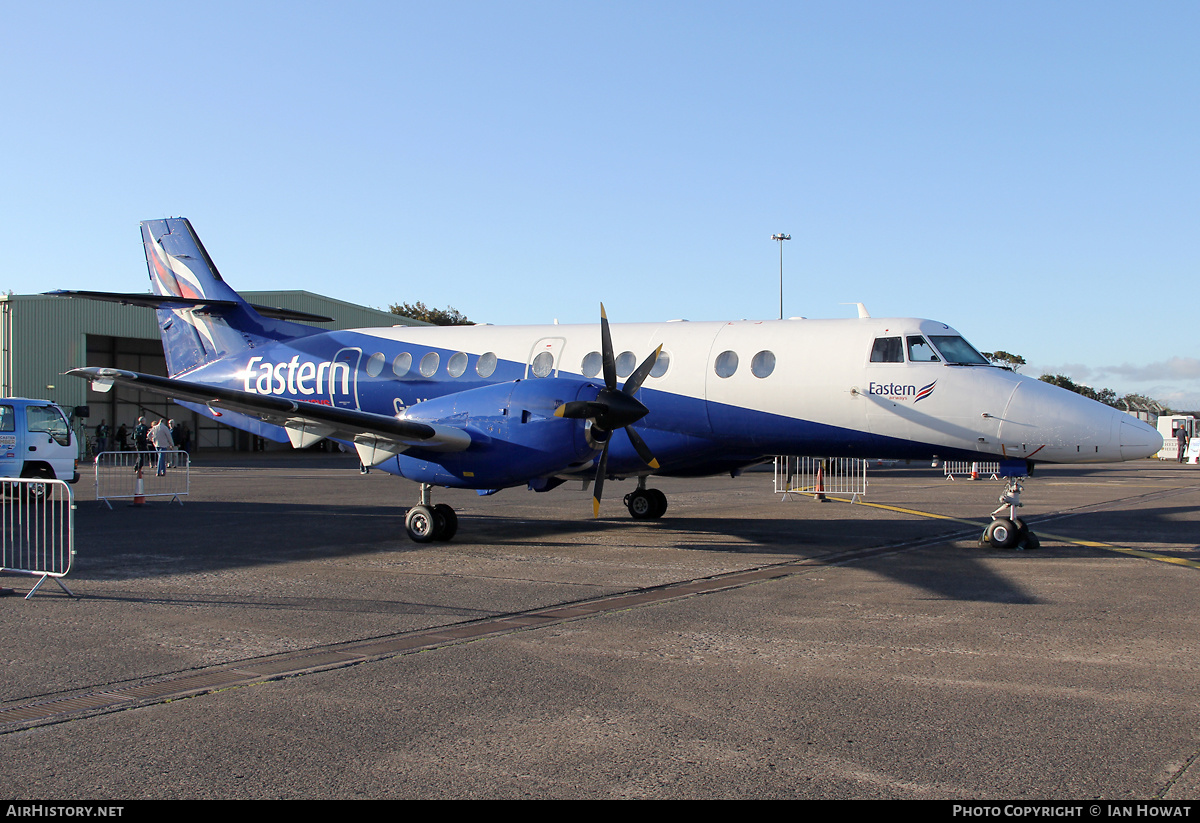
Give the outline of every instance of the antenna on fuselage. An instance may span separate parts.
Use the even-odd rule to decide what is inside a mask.
[[[865,306],[862,302],[852,303],[845,302],[840,305],[857,305],[858,318],[870,318],[870,315]]]

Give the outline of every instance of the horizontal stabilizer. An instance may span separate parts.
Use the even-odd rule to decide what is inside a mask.
[[[183,297],[171,295],[157,295],[145,293],[119,293],[73,290],[55,290],[44,294],[63,297],[84,299],[157,309],[180,309],[187,308],[212,314],[218,314],[235,309],[240,304],[231,300]],[[256,312],[263,317],[293,321],[326,323],[333,322],[333,318],[290,309],[247,304]]]

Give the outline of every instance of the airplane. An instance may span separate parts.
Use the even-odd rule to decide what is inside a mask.
[[[520,485],[544,493],[571,479],[592,483],[593,515],[598,516],[605,479],[638,479],[624,503],[635,519],[660,519],[668,508],[665,494],[647,486],[647,477],[734,474],[778,454],[841,457],[998,461],[1010,483],[983,539],[995,547],[1034,547],[1037,540],[1016,516],[1021,480],[1039,463],[1102,463],[1152,457],[1162,446],[1160,433],[1136,418],[1072,392],[992,364],[950,326],[929,319],[868,317],[838,319],[610,324],[601,305],[599,325],[413,326],[326,331],[301,322],[314,316],[250,305],[226,284],[187,218],[168,218],[140,223],[153,294],[54,291],[50,293],[140,305],[156,309],[169,378],[102,366],[71,369],[103,392],[118,384],[171,397],[182,406],[273,441],[303,448],[328,438],[354,448],[363,464],[419,483],[418,503],[406,512],[406,531],[414,542],[449,541],[459,529],[454,508],[431,500],[434,487],[475,489],[481,496]]]

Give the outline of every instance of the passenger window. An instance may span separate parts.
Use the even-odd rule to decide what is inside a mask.
[[[458,352],[451,356],[448,362],[447,371],[450,376],[454,378],[460,377],[466,370],[468,359],[466,352]]]
[[[553,356],[551,352],[547,351],[542,351],[534,357],[531,367],[531,372],[535,378],[544,378],[550,375],[553,369]]]
[[[738,358],[735,352],[727,350],[718,355],[715,361],[714,368],[715,372],[719,377],[726,378],[730,377],[736,372],[738,365]]]
[[[911,336],[907,337],[908,353],[909,362],[940,362],[939,358],[930,344],[921,336]]]
[[[775,367],[775,355],[770,351],[764,350],[756,354],[752,360],[751,369],[754,376],[760,378],[766,378],[772,373]]]
[[[588,378],[593,378],[601,373],[603,362],[601,353],[597,351],[593,351],[584,356],[581,366],[581,371],[584,376]]]
[[[365,369],[366,373],[371,377],[377,377],[382,371],[385,360],[385,356],[378,352],[371,355],[367,362]]]
[[[392,364],[392,371],[396,377],[403,377],[410,371],[412,363],[412,356],[409,352],[404,352],[395,357]]]
[[[874,341],[870,361],[874,363],[904,363],[901,337],[894,337],[878,338]]]
[[[626,351],[618,355],[615,362],[617,374],[620,378],[628,377],[634,370],[637,364],[635,355],[630,351]]]
[[[661,351],[654,365],[649,374],[650,377],[659,378],[666,374],[670,365],[670,358],[668,352]]]
[[[430,352],[423,356],[420,362],[419,369],[421,375],[428,378],[433,376],[437,371],[440,361],[440,355],[436,352]]]
[[[482,354],[477,362],[476,370],[480,377],[484,378],[488,378],[495,372],[497,365],[497,356],[491,352],[486,352]]]

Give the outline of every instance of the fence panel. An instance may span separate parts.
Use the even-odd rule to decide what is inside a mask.
[[[111,500],[127,498],[137,501],[149,497],[171,497],[171,502],[179,502],[182,506],[181,496],[187,495],[190,487],[190,459],[187,452],[180,450],[163,451],[104,452],[96,456],[94,463],[96,498],[112,508]],[[158,468],[160,456],[164,464],[164,471],[159,475]]]
[[[948,461],[943,461],[945,477],[949,480],[954,480],[956,475],[969,477],[974,480],[983,477],[999,481],[1000,462],[968,461]]]
[[[75,596],[60,579],[69,573],[75,555],[74,538],[74,501],[72,489],[65,481],[28,478],[8,478],[0,481],[0,569],[6,573],[19,573],[41,577],[25,598],[30,599],[46,579],[53,578],[68,595]]]
[[[860,458],[823,458],[779,455],[775,459],[775,491],[784,495],[785,501],[789,494],[804,494],[816,497],[822,495],[849,496],[854,503],[865,496],[867,484],[866,470],[868,461]]]

